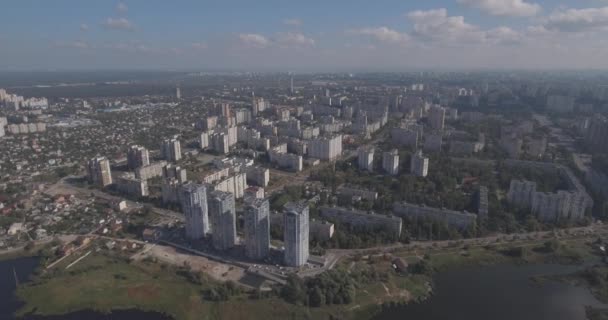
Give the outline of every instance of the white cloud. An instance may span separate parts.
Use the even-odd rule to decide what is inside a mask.
[[[476,8],[495,16],[514,16],[525,17],[537,15],[542,9],[541,5],[534,3],[529,3],[522,0],[456,0],[461,4]]]
[[[88,43],[84,41],[80,40],[75,40],[77,41],[70,41],[66,42],[60,41],[53,43],[57,47],[67,48],[78,49],[88,49],[93,47]]]
[[[103,24],[106,28],[121,30],[133,30],[134,26],[128,19],[124,18],[114,18],[110,17],[105,20]]]
[[[300,33],[286,32],[288,33],[279,33],[276,38],[276,42],[279,46],[286,47],[290,47],[294,46],[298,47],[305,46],[315,46],[315,40]]]
[[[491,29],[485,32],[485,37],[486,41],[491,42],[502,44],[515,44],[520,43],[523,39],[523,35],[520,33],[510,28],[502,26],[497,28]]]
[[[89,30],[89,26],[87,24],[83,23],[84,24],[81,24],[79,28],[80,28],[81,31],[87,31]]]
[[[409,37],[406,33],[401,33],[395,30],[391,29],[387,27],[378,27],[376,28],[365,28],[353,30],[350,30],[349,33],[359,35],[369,36],[378,41],[396,44],[402,44],[408,41]]]
[[[409,20],[413,22],[414,26],[412,35],[422,40],[429,41],[471,41],[476,42],[483,41],[485,36],[483,32],[476,26],[466,23],[463,16],[449,16],[445,8],[425,11],[420,10],[411,12],[406,15]]]
[[[128,7],[125,3],[121,2],[119,2],[116,7],[116,11],[119,13],[123,14],[127,12],[128,11]]]
[[[603,30],[608,30],[608,7],[603,7],[601,8],[571,9],[556,11],[546,18],[543,25],[546,30],[564,32],[581,32]]]
[[[159,56],[174,55],[180,55],[185,52],[182,48],[174,47],[167,48],[165,47],[161,47],[151,46],[141,41],[133,40],[134,41],[122,42],[113,42],[104,44],[98,47],[101,49],[130,54],[136,54],[155,55]]]
[[[315,45],[315,40],[301,33],[295,32],[286,32],[282,33],[276,33],[274,36],[270,37],[259,34],[239,34],[238,37],[241,43],[248,46],[258,48],[275,47],[287,48],[296,47],[300,48],[305,47],[311,47]]]
[[[267,38],[262,35],[258,34],[239,34],[239,38],[241,42],[242,43],[246,45],[261,48],[268,46],[270,42]]]
[[[302,24],[302,20],[295,18],[291,18],[293,19],[285,19],[283,20],[283,24],[290,26],[301,26]]]
[[[476,25],[471,24],[466,22],[463,16],[449,16],[445,8],[425,11],[413,11],[405,15],[413,24],[412,37],[424,42],[434,42],[442,44],[465,44],[476,43],[481,44],[485,43],[496,44],[512,44],[523,41],[523,36],[517,31],[507,27],[501,26],[493,29],[485,30]]]
[[[191,46],[193,49],[200,50],[204,50],[208,48],[208,45],[206,43],[202,42],[195,42],[197,43],[192,43]]]

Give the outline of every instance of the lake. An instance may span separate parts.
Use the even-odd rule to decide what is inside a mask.
[[[15,289],[15,279],[13,269],[15,270],[18,279],[20,283],[26,282],[39,263],[39,259],[35,257],[16,258],[15,259],[0,261],[0,319],[14,319],[13,315],[20,307],[23,304],[17,300],[14,293]],[[171,318],[158,313],[148,312],[144,312],[136,310],[115,311],[108,315],[85,310],[64,315],[58,316],[27,316],[20,319],[27,320],[106,320],[110,319],[115,320],[170,320]]]
[[[555,275],[568,274],[581,270],[582,266],[543,265],[515,266],[501,265],[486,267],[463,268],[437,274],[434,281],[434,295],[429,299],[421,303],[386,308],[374,319],[381,320],[390,319],[461,320],[537,320],[541,319],[564,320],[586,320],[585,306],[603,306],[585,287],[577,287],[554,281],[547,281],[539,284],[529,280],[531,277],[539,275]]]

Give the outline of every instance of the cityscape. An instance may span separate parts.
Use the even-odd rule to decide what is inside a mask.
[[[118,59],[97,41],[150,35],[145,22],[165,6],[134,1],[103,4],[111,16],[98,26],[80,21],[78,30],[88,41],[54,43],[44,68],[30,62],[34,54],[19,55],[19,42],[0,57],[0,181],[0,319],[470,319],[514,319],[599,320],[608,318],[607,220],[608,216],[608,73],[594,43],[606,42],[608,7],[566,1],[555,9],[544,1],[440,0],[441,9],[426,10],[410,3],[401,18],[414,22],[411,32],[385,28],[345,28],[345,36],[371,39],[373,50],[354,40],[339,60],[325,59],[329,34],[305,34],[309,21],[322,22],[301,4],[292,5],[302,18],[284,18],[279,24],[292,31],[265,36],[255,33],[231,34],[247,48],[229,42],[196,42],[199,58],[180,51],[155,49],[133,40]],[[260,20],[283,11],[264,3],[260,9],[245,4],[229,22],[236,22],[246,7]],[[183,2],[169,21],[194,27],[187,12],[201,5]],[[544,39],[560,35],[554,56],[538,59]],[[443,53],[421,58],[418,65],[407,58],[432,47]],[[487,19],[468,19],[475,13],[499,18],[506,25],[489,27]],[[517,45],[521,51],[506,60],[494,51],[503,46],[508,55]],[[2,41],[31,31],[0,31]],[[512,22],[524,20],[531,23],[524,32]],[[13,3],[7,6],[20,13],[28,5]],[[403,54],[407,64],[394,62],[392,54]],[[369,9],[369,23],[377,21],[377,9]],[[211,16],[204,27],[222,26]],[[365,11],[365,5],[355,1],[353,12]],[[443,65],[451,51],[456,65]],[[455,48],[467,44],[471,57]],[[564,69],[564,62],[576,58],[580,60]],[[562,48],[577,45],[578,54]],[[447,10],[468,16],[450,16]],[[70,67],[64,58],[74,57]]]

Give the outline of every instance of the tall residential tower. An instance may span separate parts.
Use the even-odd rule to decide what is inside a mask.
[[[204,185],[189,183],[181,187],[179,198],[181,205],[182,212],[185,217],[185,223],[186,237],[191,240],[203,238],[206,234],[210,232],[210,228],[208,215],[207,196],[206,188]]]
[[[210,215],[212,234],[212,240],[214,248],[218,250],[226,250],[235,246],[237,238],[236,229],[235,196],[231,193],[219,191],[214,191],[209,194],[208,203],[208,207]]]
[[[111,173],[110,162],[107,158],[103,157],[97,157],[89,160],[87,167],[88,175],[88,179],[89,183],[104,187],[113,183]]]
[[[149,153],[147,149],[141,146],[133,145],[128,149],[127,158],[128,167],[131,169],[135,169],[140,167],[150,165],[149,158]]]
[[[309,208],[306,202],[300,202],[296,203],[287,203],[284,208],[284,244],[285,248],[284,255],[285,264],[288,266],[297,267],[304,265],[307,261],[309,256]]]
[[[165,160],[170,161],[176,162],[180,160],[182,156],[181,153],[181,146],[180,142],[177,138],[168,139],[164,140],[161,146],[161,155]]]
[[[245,221],[245,237],[246,255],[252,259],[263,259],[269,254],[270,246],[270,237],[269,233],[270,229],[269,211],[269,204],[268,200],[262,199],[253,199],[246,205],[244,217]]]

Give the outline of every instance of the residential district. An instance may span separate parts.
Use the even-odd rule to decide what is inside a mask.
[[[416,241],[421,243],[587,226],[608,215],[608,86],[598,78],[563,75],[431,73],[378,74],[181,74],[163,82],[162,90],[144,80],[104,83],[104,94],[97,95],[78,87],[20,87],[0,89],[0,251],[7,252],[52,242],[55,250],[46,268],[50,269],[71,256],[83,257],[73,263],[84,263],[91,248],[125,255],[135,261],[150,259],[178,267],[186,265],[222,282],[229,281],[264,291],[289,283],[294,276],[303,279],[316,277],[334,268],[342,260],[367,248],[390,248]],[[392,267],[403,268],[403,261],[395,260]]]

